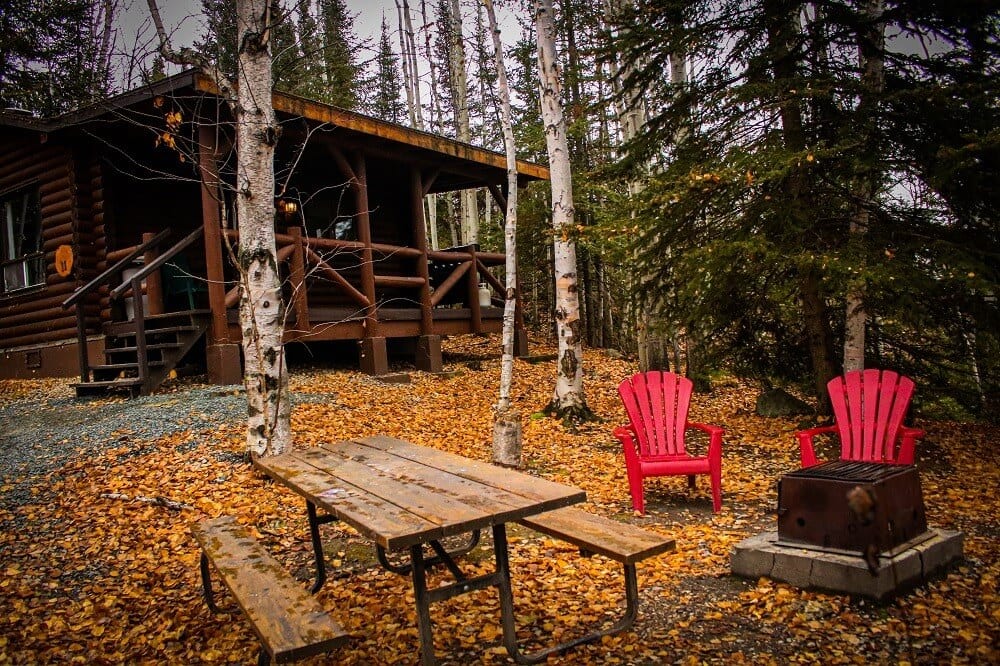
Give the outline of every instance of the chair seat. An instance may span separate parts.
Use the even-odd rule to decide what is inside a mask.
[[[672,474],[676,475],[691,474],[707,474],[710,470],[710,462],[707,456],[700,457],[682,456],[671,456],[669,457],[646,458],[640,460],[639,465],[644,477],[648,476]]]

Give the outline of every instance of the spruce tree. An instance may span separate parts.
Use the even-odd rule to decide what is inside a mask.
[[[649,182],[634,244],[648,290],[672,294],[668,309],[677,325],[701,333],[709,359],[767,379],[811,377],[820,398],[825,376],[837,371],[848,287],[862,289],[868,314],[867,363],[907,371],[971,404],[997,386],[996,366],[982,356],[996,341],[999,245],[994,212],[995,188],[989,185],[997,170],[997,9],[975,14],[966,3],[928,5],[895,1],[872,14],[870,4],[836,3],[641,0],[625,18],[617,46],[633,70],[624,87],[641,90],[654,109],[642,134],[631,143],[622,167],[650,162],[660,165]],[[673,52],[689,53],[698,66],[688,84],[663,87],[663,76]],[[884,85],[880,88],[865,84],[859,48],[884,62]],[[977,335],[974,345],[960,334],[958,322],[971,322]],[[886,24],[884,47],[869,38],[875,24]],[[866,216],[864,235],[849,233],[861,210]],[[985,371],[978,388],[969,382],[971,365]]]
[[[403,123],[406,117],[406,110],[405,105],[400,97],[400,91],[403,85],[399,65],[399,60],[392,48],[392,42],[387,21],[383,14],[379,46],[376,61],[377,74],[375,80],[375,93],[371,108],[373,115],[380,118],[397,124]]]

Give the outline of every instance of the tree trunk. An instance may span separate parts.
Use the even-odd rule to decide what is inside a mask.
[[[513,131],[510,93],[500,36],[492,0],[483,0],[486,10],[494,48],[502,113],[501,122],[505,148],[507,175],[507,196],[504,228],[506,288],[503,323],[501,370],[498,402],[493,432],[493,462],[508,466],[521,466],[521,427],[520,414],[511,407],[510,395],[513,375],[515,310],[517,294],[516,241],[518,187],[517,180],[516,148]]]
[[[591,414],[586,404],[583,381],[581,326],[576,267],[576,247],[572,239],[574,212],[571,174],[566,125],[562,109],[559,73],[555,45],[555,31],[552,0],[534,0],[539,78],[541,91],[541,103],[551,178],[553,226],[554,230],[555,314],[558,345],[558,362],[555,389],[548,411],[565,419],[576,419],[590,418]]]
[[[239,73],[237,77],[237,216],[239,235],[238,259],[241,276],[240,321],[242,330],[248,410],[247,446],[253,456],[279,455],[291,445],[290,416],[291,410],[283,345],[284,308],[277,265],[274,225],[274,149],[280,132],[271,103],[272,82],[270,45],[271,17],[269,0],[237,0]]]
[[[813,369],[817,402],[817,411],[821,414],[830,414],[829,396],[826,387],[828,381],[839,374],[833,352],[832,337],[826,303],[820,290],[819,279],[814,268],[808,267],[802,269],[800,280],[800,291],[805,329]]]
[[[241,287],[240,316],[244,355],[244,377],[248,406],[247,446],[251,456],[277,455],[291,447],[290,406],[283,343],[285,306],[282,300],[274,228],[274,151],[280,132],[272,106],[271,33],[275,19],[269,0],[236,0],[239,54],[237,84],[235,89],[216,64],[207,62],[189,50],[177,52],[172,49],[155,0],[147,0],[164,58],[174,63],[197,67],[215,82],[234,115],[237,144],[236,207],[239,238],[237,261]]]
[[[878,129],[878,98],[884,86],[884,23],[879,21],[883,8],[882,0],[868,0],[862,7],[864,18],[871,23],[863,28],[859,37],[859,65],[861,72],[861,97],[858,108],[858,128],[862,135],[860,144],[866,153],[864,163],[868,165],[859,174],[856,209],[850,221],[849,244],[854,246],[860,265],[856,267],[856,275],[849,284],[846,299],[844,354],[843,359],[844,371],[860,370],[865,368],[865,340],[867,317],[862,243],[870,222],[870,210],[874,208],[882,176],[877,165],[880,159]]]
[[[802,265],[800,269],[800,290],[804,326],[812,362],[818,409],[823,414],[829,413],[830,407],[826,384],[837,373],[832,331],[830,325],[828,308],[820,286],[820,278],[814,265]],[[766,0],[767,15],[775,18],[767,30],[771,48],[775,78],[790,87],[798,85],[797,61],[799,30],[797,4],[779,0]],[[790,95],[778,106],[786,148],[793,151],[805,151],[806,145],[800,102]],[[793,209],[799,211],[814,211],[815,207],[803,173],[799,171],[793,173],[784,184],[785,194]]]

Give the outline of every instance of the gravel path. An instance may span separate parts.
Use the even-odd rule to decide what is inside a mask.
[[[0,503],[12,507],[36,501],[37,483],[46,475],[56,470],[75,454],[91,454],[113,447],[132,446],[134,454],[140,454],[158,438],[186,431],[194,434],[226,424],[237,424],[246,418],[246,401],[243,388],[238,386],[180,385],[168,391],[133,399],[105,398],[75,398],[68,383],[55,385],[43,393],[10,398],[0,395]],[[291,396],[295,403],[330,400],[331,396],[295,393]]]

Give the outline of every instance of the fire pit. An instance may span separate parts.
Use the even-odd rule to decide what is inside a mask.
[[[863,553],[874,546],[876,553],[890,552],[914,540],[925,540],[929,538],[919,477],[914,466],[891,465],[846,461],[833,461],[786,474],[778,483],[778,540],[781,544],[853,553]],[[859,513],[857,507],[852,508],[848,498],[854,490],[865,495],[860,501],[871,506]]]
[[[880,599],[917,584],[962,555],[962,534],[957,532],[928,528],[919,477],[915,466],[841,461],[834,461],[784,474],[778,484],[777,529],[747,539],[737,545],[732,554],[732,569],[735,574],[751,577],[766,576],[801,587],[815,587]]]

